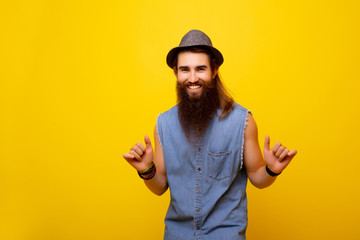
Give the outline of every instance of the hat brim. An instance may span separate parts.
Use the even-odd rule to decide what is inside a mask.
[[[220,51],[213,47],[205,45],[195,45],[191,46],[182,46],[176,47],[170,50],[168,54],[166,59],[167,65],[171,68],[173,68],[174,60],[177,55],[180,51],[185,51],[186,49],[190,49],[195,47],[202,48],[209,50],[215,59],[216,63],[218,66],[222,65],[222,64],[224,60],[222,55]]]

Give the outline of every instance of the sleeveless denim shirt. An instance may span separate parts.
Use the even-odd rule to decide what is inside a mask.
[[[222,120],[218,119],[221,109],[214,115],[206,130],[195,145],[188,142],[178,119],[178,109],[177,105],[158,116],[157,123],[158,136],[164,153],[165,164],[171,199],[165,219],[165,229],[164,240],[190,240],[194,239],[215,240],[222,239],[226,240],[245,239],[245,232],[247,225],[247,200],[246,193],[247,177],[243,162],[243,154],[244,134],[247,118],[248,110],[234,102],[234,109]]]

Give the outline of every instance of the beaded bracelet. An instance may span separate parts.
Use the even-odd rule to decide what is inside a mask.
[[[138,174],[140,177],[141,178],[145,180],[149,180],[153,178],[155,175],[156,171],[156,167],[154,163],[152,163],[150,167],[144,171],[140,172],[138,170]]]

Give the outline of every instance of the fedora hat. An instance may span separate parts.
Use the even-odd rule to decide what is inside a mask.
[[[210,39],[206,34],[199,30],[191,30],[183,36],[179,45],[179,46],[174,48],[170,50],[166,58],[167,64],[170,68],[173,68],[174,60],[177,55],[181,50],[185,50],[189,48],[196,47],[204,48],[210,51],[219,67],[222,64],[224,60],[222,55],[220,51],[213,47]]]

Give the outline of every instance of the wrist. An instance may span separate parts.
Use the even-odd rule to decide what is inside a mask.
[[[269,169],[267,165],[265,166],[266,170],[266,171],[270,176],[275,177],[281,174],[283,172],[277,173],[276,173]]]
[[[142,174],[146,174],[146,172],[148,172],[150,170],[154,163],[152,161],[149,166],[149,167],[146,168],[146,169],[142,171],[137,171]]]
[[[156,167],[154,163],[155,162],[152,162],[149,168],[145,170],[140,172],[139,170],[138,173],[139,177],[145,180],[149,180],[153,178],[155,175],[156,171]]]

